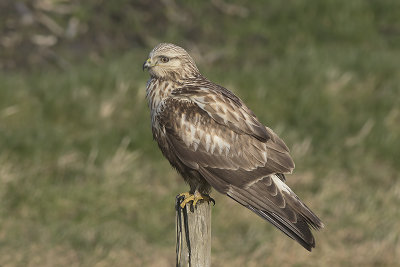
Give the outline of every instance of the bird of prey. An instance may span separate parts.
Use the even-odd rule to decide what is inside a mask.
[[[182,194],[185,199],[182,203],[182,207],[193,200],[194,207],[198,201],[210,201],[209,193],[212,187],[219,192],[228,196],[271,223],[287,235],[298,242],[309,251],[315,246],[315,240],[309,228],[320,229],[324,226],[321,221],[299,198],[286,184],[285,174],[291,174],[295,165],[284,142],[268,127],[264,126],[240,98],[227,89],[210,81],[201,74],[191,56],[182,48],[174,44],[160,43],[150,52],[149,57],[142,67],[150,73],[150,78],[147,83],[146,96],[151,113],[152,130],[153,136],[164,155],[190,186],[190,192]]]

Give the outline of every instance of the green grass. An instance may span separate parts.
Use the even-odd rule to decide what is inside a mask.
[[[307,1],[292,1],[288,4],[271,3],[265,11],[260,0],[248,8],[251,15],[244,18],[211,13],[210,20],[199,21],[200,36],[210,36],[210,42],[190,39],[198,43],[203,56],[180,35],[182,28],[169,28],[167,34],[171,40],[181,43],[193,50],[201,71],[212,80],[232,90],[241,97],[263,122],[278,132],[290,147],[296,163],[295,174],[287,177],[288,183],[298,194],[324,221],[326,228],[316,234],[317,247],[311,254],[253,214],[223,196],[213,193],[217,203],[213,210],[213,266],[394,266],[400,258],[399,206],[400,202],[400,87],[398,22],[392,1],[323,1],[309,5]],[[112,55],[96,61],[86,58],[59,71],[46,67],[28,71],[11,71],[0,75],[0,266],[174,266],[175,253],[174,196],[187,188],[183,181],[162,157],[151,135],[149,111],[145,99],[145,84],[149,74],[141,72],[141,66],[151,47]],[[192,1],[185,8],[196,8],[196,2]],[[197,17],[199,11],[193,9],[193,17]]]

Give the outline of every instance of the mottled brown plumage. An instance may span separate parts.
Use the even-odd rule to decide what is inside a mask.
[[[184,49],[176,45],[163,43],[153,49],[143,67],[149,70],[151,77],[147,84],[146,93],[151,113],[153,137],[157,142],[163,154],[189,185],[191,194],[197,191],[203,194],[209,193],[212,186],[219,192],[228,196],[270,222],[290,237],[309,250],[316,245],[310,227],[318,229],[323,227],[322,222],[297,196],[285,183],[285,174],[291,173],[294,168],[294,163],[284,142],[269,128],[260,123],[256,116],[240,99],[227,89],[211,82],[201,75],[194,61]]]

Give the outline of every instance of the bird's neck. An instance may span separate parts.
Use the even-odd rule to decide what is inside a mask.
[[[179,81],[175,81],[168,79],[151,77],[147,84],[146,92],[146,96],[150,110],[155,112],[158,108],[163,99],[169,97],[174,89],[182,86],[182,83]]]
[[[187,85],[191,85],[194,80],[198,81],[199,79],[201,80],[205,79],[198,71],[194,76],[186,77],[178,77],[174,76],[173,78],[169,77],[163,77],[151,76],[147,84],[146,92],[146,96],[148,103],[149,107],[152,111],[156,111],[163,99],[169,97],[175,89],[184,87]]]

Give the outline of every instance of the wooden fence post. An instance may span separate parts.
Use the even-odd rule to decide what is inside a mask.
[[[195,208],[191,210],[191,203],[189,203],[183,208],[179,207],[181,202],[177,196],[176,211],[176,232],[177,236],[176,253],[176,267],[211,267],[211,204],[208,202],[198,202]]]

